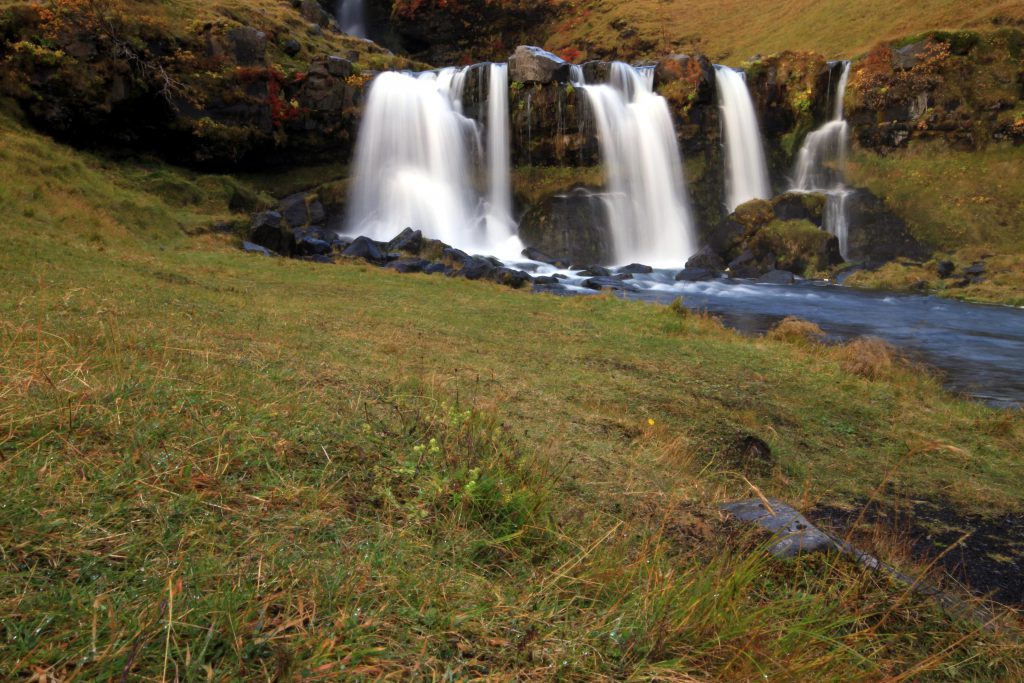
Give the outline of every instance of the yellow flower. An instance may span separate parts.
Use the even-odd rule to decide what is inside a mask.
[[[655,424],[655,420],[652,418],[648,418],[648,420],[647,421],[649,426],[654,426]]]

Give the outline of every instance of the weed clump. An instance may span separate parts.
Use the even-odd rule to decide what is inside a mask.
[[[765,336],[770,339],[800,345],[809,345],[821,342],[826,335],[817,324],[792,316],[787,316],[769,331]]]
[[[852,374],[873,380],[890,377],[897,368],[908,365],[896,348],[881,339],[874,337],[860,337],[844,345],[837,347],[837,355],[843,369]]]

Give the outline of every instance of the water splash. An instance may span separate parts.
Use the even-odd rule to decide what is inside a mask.
[[[727,166],[727,189],[726,208],[731,213],[738,206],[752,199],[768,199],[772,196],[767,167],[755,109],[743,74],[725,66],[717,65],[715,69],[720,108],[724,123]]]
[[[615,260],[622,263],[637,261],[654,264],[682,263],[696,251],[696,240],[691,219],[680,155],[668,106],[664,99],[653,92],[654,67],[637,69],[623,63],[612,63],[609,85],[580,85],[584,90],[596,123],[603,162],[608,178],[608,208]]]

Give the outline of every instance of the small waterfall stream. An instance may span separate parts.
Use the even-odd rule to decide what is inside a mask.
[[[696,243],[678,146],[668,106],[664,99],[653,92],[654,68],[638,69],[617,61],[612,65],[610,83],[606,85],[580,85],[588,99],[596,124],[603,163],[608,177],[608,211],[616,262],[638,261],[649,263],[684,263],[696,250]]]
[[[481,127],[463,114],[462,100],[468,70],[451,68],[419,74],[383,72],[371,84],[356,147],[355,170],[345,230],[349,235],[363,235],[386,242],[407,226],[422,230],[425,235],[466,250],[483,252],[500,257],[518,258],[523,247],[516,235],[516,225],[512,217],[507,64],[492,64],[489,69],[490,84],[485,128],[487,144],[482,144]],[[487,168],[488,191],[486,198],[476,195],[472,181],[481,165]]]
[[[726,208],[731,213],[738,206],[752,199],[770,199],[772,195],[763,147],[755,109],[743,74],[725,66],[715,66],[720,106],[724,123],[727,166],[727,187]]]
[[[340,0],[337,10],[337,17],[341,30],[348,34],[363,38],[367,37],[365,21],[365,0]]]
[[[844,118],[844,100],[850,73],[851,62],[843,62],[841,75],[835,92],[830,121],[808,134],[798,154],[793,180],[793,191],[823,193],[826,197],[826,208],[823,227],[838,238],[840,245],[840,252],[844,259],[848,259],[848,223],[846,204],[850,191],[845,182],[845,168],[848,146],[849,127]]]

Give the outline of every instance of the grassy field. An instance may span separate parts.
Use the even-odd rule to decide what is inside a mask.
[[[986,516],[1022,510],[1024,426],[1018,413],[999,412],[949,396],[924,372],[882,359],[864,365],[862,348],[821,346],[796,333],[749,341],[705,317],[605,297],[560,299],[463,281],[391,274],[365,265],[325,266],[243,255],[233,237],[205,231],[214,221],[235,219],[226,208],[241,182],[150,164],[117,164],[62,148],[3,114],[0,192],[4,296],[0,303],[0,464],[6,487],[0,515],[0,674],[3,680],[320,680],[392,678],[522,680],[1015,680],[1024,674],[1017,626],[991,630],[944,615],[929,602],[844,560],[817,557],[784,564],[764,558],[754,538],[721,519],[715,504],[760,490],[802,505],[925,495]],[[776,461],[745,465],[734,446],[749,435],[767,441]],[[908,570],[923,571],[891,547]]]
[[[971,3],[954,0],[926,0],[921,2],[876,0],[789,0],[769,4],[752,0],[583,0],[569,4],[564,18],[547,40],[547,48],[559,50],[568,47],[584,48],[589,42],[601,48],[631,51],[637,37],[654,45],[654,49],[641,51],[632,57],[651,57],[672,52],[702,51],[715,61],[737,64],[756,54],[768,54],[784,50],[814,50],[831,58],[852,57],[865,52],[879,42],[933,29],[987,27],[997,18],[1009,21],[1024,19],[1024,7],[1016,0],[983,0]]]
[[[869,189],[882,198],[893,211],[906,219],[911,232],[916,238],[938,250],[934,261],[923,266],[892,263],[876,273],[858,273],[849,284],[902,289],[924,282],[941,295],[1022,306],[1024,302],[1024,175],[1019,149],[1009,144],[994,144],[983,150],[967,153],[955,151],[940,143],[917,142],[908,148],[883,156],[858,151],[852,158],[847,170],[852,183]],[[936,262],[946,258],[962,268],[983,260],[987,265],[986,281],[965,287],[949,287],[956,279],[944,281],[937,276]]]

